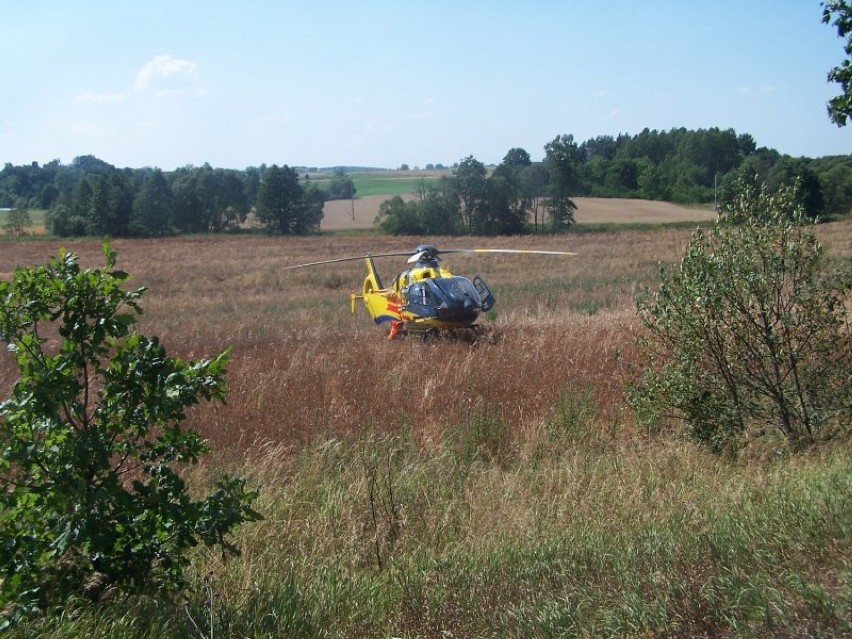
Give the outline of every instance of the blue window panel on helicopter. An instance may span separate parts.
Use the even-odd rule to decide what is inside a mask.
[[[466,278],[458,276],[444,278],[426,279],[410,284],[404,293],[406,310],[420,317],[428,317],[450,322],[469,322],[475,320],[482,308],[479,294],[473,284]]]

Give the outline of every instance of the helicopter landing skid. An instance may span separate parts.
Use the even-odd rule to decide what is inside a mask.
[[[447,340],[474,343],[487,334],[486,328],[477,324],[454,328],[443,328],[427,327],[414,323],[406,323],[402,333],[407,336],[424,342],[438,340]]]

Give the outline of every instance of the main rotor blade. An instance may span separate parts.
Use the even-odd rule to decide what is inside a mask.
[[[359,260],[369,257],[375,258],[390,257],[401,257],[408,256],[412,253],[409,251],[407,252],[390,253],[380,254],[368,254],[331,259],[282,267],[281,270],[289,270],[320,265],[334,263]]]
[[[421,259],[424,255],[430,254],[434,256],[453,253],[487,253],[510,254],[526,254],[549,255],[561,255],[574,256],[578,254],[572,252],[544,250],[526,249],[496,249],[481,248],[477,249],[438,249],[434,251],[420,251],[411,256],[407,261],[409,263],[415,263]]]
[[[574,256],[578,254],[573,252],[544,250],[524,249],[500,249],[476,248],[474,249],[448,249],[440,250],[439,253],[492,253],[515,254],[557,255]]]
[[[284,267],[280,270],[290,270],[328,264],[359,260],[369,257],[375,258],[394,257],[408,257],[408,263],[416,262],[425,252],[421,252],[412,254],[409,250],[405,252],[400,252],[376,254],[368,254],[338,258],[294,265]],[[476,248],[472,249],[448,249],[438,250],[436,254],[468,253],[524,254],[551,255],[577,256],[577,254],[573,252],[526,249],[501,249]]]

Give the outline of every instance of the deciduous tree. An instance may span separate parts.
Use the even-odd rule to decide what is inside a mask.
[[[737,444],[741,437],[756,437],[765,432],[779,432],[793,448],[848,432],[852,418],[852,328],[845,303],[852,286],[852,271],[827,273],[823,249],[815,238],[793,186],[773,192],[763,185],[745,182],[709,232],[695,231],[678,268],[662,270],[660,290],[639,305],[646,335],[638,341],[645,372],[631,391],[631,402],[641,415],[656,421],[672,418],[683,422],[689,435],[717,450]]]
[[[298,173],[287,165],[280,167],[273,165],[264,172],[258,192],[256,207],[256,216],[270,233],[293,234],[303,234],[318,231],[322,217],[322,195],[315,190],[308,194],[300,183]]]
[[[161,170],[155,169],[143,178],[141,187],[133,203],[133,212],[128,228],[129,234],[143,236],[161,236],[171,232],[174,209],[174,199],[173,194]]]
[[[21,198],[16,204],[15,208],[9,211],[7,221],[5,225],[5,230],[7,234],[20,237],[26,235],[32,223],[31,217],[25,200]]]
[[[454,172],[454,179],[456,190],[460,204],[459,211],[461,218],[461,226],[467,234],[479,231],[479,218],[484,212],[486,197],[487,171],[484,165],[472,156],[468,156],[461,161]]]
[[[841,94],[829,100],[827,107],[831,121],[840,126],[846,126],[847,118],[852,117],[852,7],[847,0],[831,0],[822,4],[823,8],[822,21],[827,24],[832,24],[836,27],[839,38],[846,38],[843,50],[847,57],[838,66],[833,68],[828,74],[828,81],[840,84]]]
[[[76,255],[62,252],[45,266],[16,269],[11,281],[0,281],[0,336],[17,361],[20,377],[7,400],[0,402],[0,560],[0,624],[62,602],[73,595],[97,599],[110,589],[128,593],[151,592],[159,596],[182,587],[187,549],[201,543],[236,551],[227,537],[239,523],[259,518],[251,508],[255,496],[240,478],[222,477],[207,497],[192,496],[177,466],[196,463],[209,449],[198,434],[182,426],[188,408],[203,401],[224,399],[226,352],[207,360],[186,362],[167,355],[163,344],[133,332],[144,289],[122,290],[128,275],[114,268],[116,256],[105,246],[106,266],[103,270],[82,269]]]
[[[574,212],[577,208],[571,197],[577,188],[578,176],[578,165],[582,158],[580,148],[575,142],[572,135],[560,135],[545,146],[545,162],[548,168],[549,176],[549,192],[548,209],[550,210],[552,226],[554,230],[564,229],[574,224]]]

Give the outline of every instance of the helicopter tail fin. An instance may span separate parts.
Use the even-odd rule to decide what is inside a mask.
[[[376,269],[375,264],[371,255],[367,255],[365,258],[365,264],[367,268],[367,275],[365,280],[364,289],[365,294],[374,290],[380,290],[384,288],[380,277]],[[367,290],[369,286],[371,290]]]

